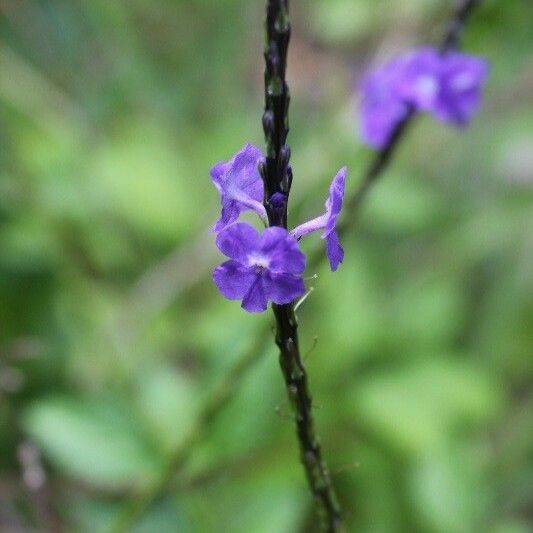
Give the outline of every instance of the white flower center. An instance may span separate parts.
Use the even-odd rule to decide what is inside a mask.
[[[248,256],[248,262],[250,266],[254,266],[260,269],[267,269],[269,265],[269,259],[266,257],[262,255],[258,254],[252,254]]]
[[[431,98],[437,93],[438,89],[438,85],[437,80],[432,76],[426,75],[424,76],[420,76],[417,81],[416,85],[418,90],[423,97]]]

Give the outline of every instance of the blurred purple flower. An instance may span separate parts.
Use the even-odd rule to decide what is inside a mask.
[[[405,116],[410,106],[417,111],[431,112],[440,121],[466,126],[479,108],[482,98],[482,89],[489,72],[488,62],[481,58],[457,52],[442,53],[435,48],[421,48],[398,57],[381,67],[366,75],[361,84],[362,98],[361,123],[361,134],[364,141],[375,148],[383,147],[388,142],[395,127]]]
[[[337,219],[342,207],[345,188],[345,184],[347,172],[347,168],[343,166],[332,180],[329,191],[329,195],[325,203],[326,211],[324,214],[301,225],[295,228],[291,233],[297,240],[303,236],[318,230],[325,229],[321,237],[326,240],[327,252],[331,270],[336,271],[339,264],[343,261],[344,255],[344,251],[339,241],[338,235],[335,228]]]
[[[396,90],[399,98],[415,106],[416,110],[432,112],[439,120],[460,125],[467,124],[480,106],[482,97],[482,88],[487,78],[489,69],[488,62],[481,58],[457,52],[448,52],[444,54],[433,48],[422,48],[404,56],[396,83]]]
[[[212,278],[222,294],[229,299],[242,300],[241,306],[248,312],[260,312],[265,311],[269,300],[277,304],[287,304],[305,293],[305,287],[301,275],[304,271],[306,262],[305,255],[300,251],[296,239],[282,227],[269,227],[261,234],[249,224],[240,222],[231,225],[224,229],[217,235],[216,244],[220,251],[230,259],[214,269]]]
[[[253,145],[247,144],[228,161],[220,162],[213,166],[210,173],[213,182],[221,195],[222,214],[213,229],[218,232],[238,219],[240,212],[253,209],[263,220],[266,220],[266,213],[263,203],[263,182],[258,170],[258,166],[263,157],[260,149]]]

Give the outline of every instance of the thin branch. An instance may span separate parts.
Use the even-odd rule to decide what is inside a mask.
[[[452,20],[449,24],[441,44],[440,49],[443,53],[458,48],[463,31],[469,18],[473,12],[482,2],[482,0],[460,0],[457,4]]]

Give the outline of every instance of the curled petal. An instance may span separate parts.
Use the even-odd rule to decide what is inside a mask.
[[[327,220],[325,230],[325,235],[334,230],[338,216],[342,210],[347,171],[347,167],[342,167],[333,179],[329,191],[329,195],[325,205],[326,207],[326,212]]]
[[[221,196],[222,214],[215,226],[215,231],[219,231],[236,220],[242,211],[251,210],[256,211],[262,219],[266,219],[266,212],[262,203],[264,186],[258,168],[259,162],[264,158],[259,148],[248,143],[228,161],[218,163],[212,167],[210,174],[213,182]]]
[[[210,174],[213,182],[221,194],[224,189],[224,177],[231,165],[231,161],[228,162],[224,161],[216,164],[211,168]]]
[[[330,267],[333,272],[336,271],[339,265],[343,261],[344,257],[344,251],[339,241],[337,232],[334,230],[325,236],[327,249],[327,254],[330,265]]]
[[[225,202],[222,207],[221,216],[215,224],[213,228],[214,232],[219,232],[226,227],[237,220],[239,216],[240,212],[239,207],[235,201],[230,201]]]
[[[331,270],[335,271],[342,260],[344,253],[335,228],[338,217],[342,209],[345,187],[347,171],[347,167],[342,167],[333,179],[329,191],[329,195],[325,203],[326,211],[324,214],[297,227],[291,232],[294,237],[299,238],[316,230],[325,229],[321,237],[327,241],[327,254],[330,262]]]

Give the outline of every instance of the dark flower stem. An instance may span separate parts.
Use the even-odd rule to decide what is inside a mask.
[[[285,144],[288,132],[288,111],[290,98],[285,76],[287,61],[287,52],[291,31],[287,0],[267,0],[265,59],[265,111],[263,117],[263,125],[267,146],[266,162],[260,168],[265,186],[265,204],[270,226],[279,226],[287,228],[287,205],[292,183],[292,173],[289,163],[291,149]],[[299,348],[296,319],[293,304],[274,305],[273,310],[276,321],[276,343],[280,352],[280,363],[289,399],[294,413],[301,458],[318,515],[322,521],[322,530],[330,532],[340,531],[342,527],[340,509],[327,466],[322,457],[320,445],[315,430],[312,413],[312,403],[307,376]]]
[[[468,19],[472,13],[482,2],[482,0],[461,0],[457,6],[453,17],[449,25],[440,47],[441,52],[446,52],[455,49],[459,46],[460,39],[463,31]]]

